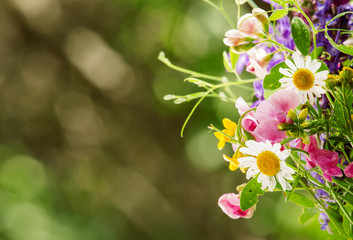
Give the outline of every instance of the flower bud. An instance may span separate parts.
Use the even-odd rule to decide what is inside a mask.
[[[297,114],[295,110],[294,109],[290,109],[287,115],[292,121],[296,121],[297,119]]]
[[[307,133],[305,132],[304,131],[301,137],[303,141],[303,143],[307,145],[310,144],[310,139]]]
[[[347,67],[343,67],[343,68],[339,75],[340,75],[340,79],[343,84],[347,85],[351,84],[351,83],[353,80],[353,69]]]
[[[326,85],[329,89],[333,89],[337,86],[340,86],[341,85],[340,78],[338,76],[334,75],[328,75],[328,78],[326,80]]]
[[[279,123],[277,126],[280,131],[287,130],[291,130],[293,127],[293,125],[289,123]]]
[[[167,94],[169,95],[166,95],[162,98],[165,100],[172,100],[176,98],[176,96],[171,94]]]
[[[304,122],[299,125],[304,128],[306,128],[311,125],[311,123],[307,121]]]
[[[252,11],[252,12],[254,15],[262,24],[264,31],[267,32],[269,31],[269,20],[267,12],[260,8],[254,8]]]
[[[300,121],[304,121],[308,115],[308,109],[306,108],[302,110],[299,115],[299,119]]]

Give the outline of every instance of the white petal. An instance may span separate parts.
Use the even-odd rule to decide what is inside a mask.
[[[286,68],[280,68],[279,71],[280,73],[288,77],[293,77],[293,74],[291,70]]]
[[[304,61],[301,55],[295,52],[293,55],[293,58],[294,62],[298,69],[303,68],[304,68]]]
[[[269,191],[273,191],[275,187],[277,182],[276,181],[274,176],[270,176],[269,179]]]
[[[316,73],[317,70],[321,67],[321,63],[319,62],[315,59],[312,61],[311,67],[310,65],[309,69],[312,73]]]
[[[253,176],[259,173],[261,171],[256,167],[258,166],[254,165],[252,166],[248,169],[248,170],[246,174],[246,178],[249,179]]]
[[[277,180],[278,180],[282,187],[284,191],[289,190],[291,190],[291,187],[289,183],[285,180],[281,174],[282,173],[280,173],[276,175]]]
[[[291,70],[295,72],[295,71],[299,70],[297,68],[293,63],[293,62],[288,59],[287,60],[286,58],[285,63]]]
[[[305,67],[306,69],[310,69],[309,68],[311,64],[311,56],[309,56],[306,58]]]
[[[280,152],[277,156],[282,160],[284,160],[289,157],[291,150],[287,149],[289,150],[284,150]]]
[[[314,75],[315,80],[320,80],[318,81],[322,80],[320,81],[326,80],[329,73],[330,72],[326,70],[324,71],[319,72]]]
[[[278,181],[282,187],[284,191],[286,190],[286,186],[284,178],[282,177],[281,173],[278,173],[276,176],[276,177]]]
[[[252,157],[245,157],[241,158],[239,158],[238,157],[239,167],[244,168],[251,167],[252,165],[256,165],[256,159]]]
[[[312,92],[310,92],[308,93],[309,101],[310,103],[314,103],[314,97]]]

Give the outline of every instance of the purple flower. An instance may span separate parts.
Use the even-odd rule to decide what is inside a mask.
[[[237,73],[241,74],[249,61],[249,56],[245,53],[241,54],[240,54],[236,65],[236,69]]]
[[[332,233],[332,232],[329,225],[328,224],[330,220],[326,213],[322,212],[320,212],[319,219],[320,224],[321,226],[321,230],[327,230],[331,235]]]

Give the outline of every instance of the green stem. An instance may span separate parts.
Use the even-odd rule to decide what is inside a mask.
[[[184,130],[188,122],[198,106],[207,96],[210,93],[215,90],[219,88],[224,88],[224,87],[240,85],[246,83],[250,83],[255,81],[259,79],[256,78],[255,79],[251,79],[245,80],[241,82],[230,82],[222,84],[217,85],[210,89],[206,92],[204,94],[197,102],[194,106],[189,114],[186,119],[182,127],[181,132],[181,137],[183,137]]]
[[[305,188],[306,188],[307,192],[316,200],[325,212],[326,213],[330,220],[336,228],[340,235],[344,236],[343,234],[337,225],[336,221],[335,220],[332,216],[327,210],[324,204],[320,199],[316,198],[315,194],[312,192],[302,180],[300,180],[301,185]]]
[[[329,187],[331,191],[333,197],[338,204],[341,209],[343,212],[345,216],[346,216],[350,223],[351,224],[353,225],[353,220],[347,211],[342,204],[338,198],[337,194],[332,187],[330,183],[329,186]]]
[[[353,196],[353,192],[338,180],[334,178],[333,179],[334,182],[345,190]]]
[[[272,43],[278,47],[282,50],[284,50],[288,52],[293,54],[294,52],[294,51],[284,46],[284,45],[277,42],[271,39],[267,39],[262,42],[266,42],[267,41]]]
[[[185,69],[177,66],[171,63],[169,59],[165,57],[165,53],[164,52],[160,52],[158,57],[158,61],[159,60],[169,67],[177,71],[184,73],[189,74],[194,77],[198,77],[212,80],[219,81],[223,81],[223,77],[220,77],[208,75]]]
[[[227,21],[231,26],[234,30],[236,28],[234,24],[226,12],[224,11],[223,6],[222,0],[220,0],[220,6],[218,6],[209,0],[202,0],[205,2],[209,4],[213,7],[217,9],[219,11],[220,11]]]

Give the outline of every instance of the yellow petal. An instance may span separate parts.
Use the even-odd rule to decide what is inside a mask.
[[[225,145],[225,141],[224,140],[220,140],[218,143],[218,149],[221,150],[223,149]]]
[[[229,163],[229,169],[232,171],[236,171],[234,170],[238,169],[238,166],[232,163]]]

